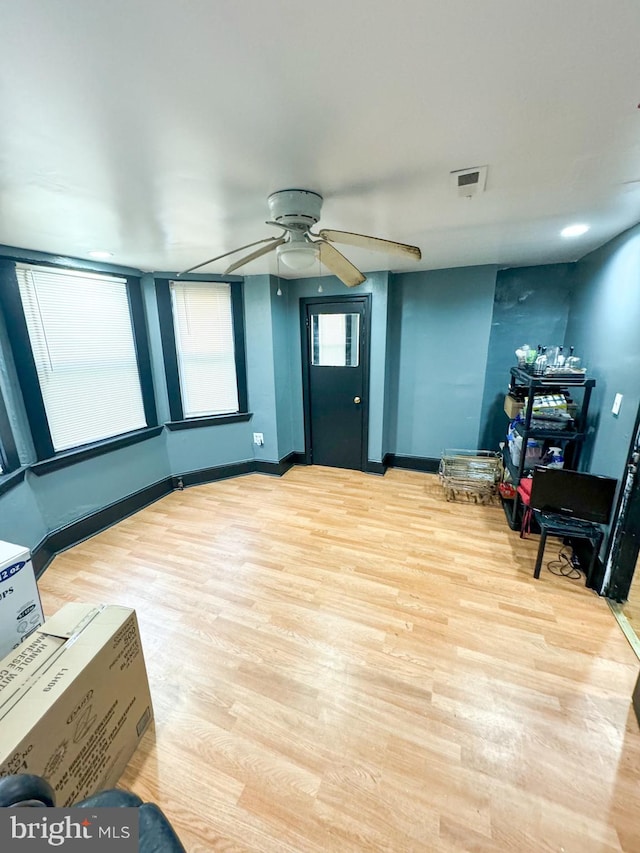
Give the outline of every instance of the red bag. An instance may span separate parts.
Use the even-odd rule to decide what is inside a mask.
[[[502,482],[498,484],[498,489],[501,496],[506,499],[514,499],[516,495],[516,489],[514,485],[510,483]]]

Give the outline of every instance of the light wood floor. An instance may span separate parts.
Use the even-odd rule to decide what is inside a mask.
[[[316,467],[295,467],[282,478],[251,475],[175,493],[102,534],[56,558],[39,583],[47,615],[67,600],[127,604],[138,612],[156,715],[155,730],[146,735],[121,783],[164,807],[191,853],[250,851],[281,853],[373,851],[459,851],[640,852],[640,734],[630,702],[639,664],[606,604],[580,582],[553,576],[545,568],[538,582],[532,576],[537,540],[523,541],[507,527],[501,508],[445,502],[435,476],[392,469],[383,477]]]

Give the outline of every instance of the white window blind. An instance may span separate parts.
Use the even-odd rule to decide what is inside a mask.
[[[170,282],[177,356],[184,418],[239,412],[234,343],[232,307],[230,285],[225,283],[201,282]]]
[[[124,279],[71,271],[61,271],[40,267],[19,265],[16,270],[27,325],[54,448],[60,451],[135,430],[146,426],[126,283]]]

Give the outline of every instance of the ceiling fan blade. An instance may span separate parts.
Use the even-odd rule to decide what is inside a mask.
[[[421,259],[421,251],[418,247],[410,245],[375,237],[368,236],[350,232],[339,231],[327,229],[323,229],[318,233],[322,239],[365,249],[403,255],[411,258],[417,261]]]
[[[329,243],[324,241],[318,241],[313,244],[318,246],[320,261],[348,287],[357,286],[365,281],[365,276],[343,255]]]
[[[271,241],[270,245],[257,250],[235,262],[225,270],[224,275],[229,274],[237,269],[254,260],[272,251],[287,241],[286,235]]]
[[[203,267],[209,264],[235,253],[259,244],[267,242],[275,242],[280,238],[274,237],[270,237],[256,241],[212,258],[181,272],[177,274],[178,278]]]

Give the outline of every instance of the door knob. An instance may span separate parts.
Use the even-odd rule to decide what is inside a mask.
[[[359,396],[355,396],[353,400],[353,401],[355,404],[359,404],[361,403],[361,399]]]

